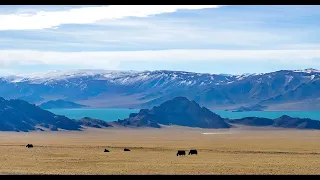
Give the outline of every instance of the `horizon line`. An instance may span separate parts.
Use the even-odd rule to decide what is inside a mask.
[[[192,71],[178,70],[170,70],[166,69],[152,70],[118,70],[98,69],[87,69],[85,68],[83,69],[79,68],[81,69],[77,69],[59,70],[60,69],[55,70],[39,71],[31,73],[27,73],[10,75],[0,75],[0,77],[23,77],[33,75],[42,74],[46,74],[54,72],[58,72],[62,73],[82,71],[85,72],[91,71],[99,72],[97,71],[110,72],[133,72],[137,73],[148,72],[162,72],[160,71],[169,72],[175,72],[194,73],[199,74],[218,75],[239,76],[244,75],[260,75],[277,72],[282,71],[291,71],[300,72],[309,70],[312,71],[316,71],[320,72],[320,70],[314,68],[294,69],[284,69],[273,71],[258,73],[245,73],[237,74],[223,73],[219,73],[199,72]]]

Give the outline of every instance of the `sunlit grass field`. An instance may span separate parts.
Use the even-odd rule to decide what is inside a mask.
[[[320,174],[320,131],[279,129],[262,129],[254,128],[250,129],[236,128],[228,130],[216,130],[174,127],[165,127],[161,129],[144,128],[140,129],[119,128],[105,129],[87,129],[81,132],[69,132],[65,131],[55,132],[30,132],[26,133],[10,132],[0,132],[0,174]],[[176,156],[177,150],[186,150],[187,154],[190,149],[197,149],[199,154],[190,156]],[[34,144],[34,148],[25,148],[28,143]],[[124,152],[123,148],[129,148],[131,152]],[[111,152],[103,152],[105,148]]]

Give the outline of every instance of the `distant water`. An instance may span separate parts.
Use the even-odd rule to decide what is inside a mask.
[[[56,114],[63,115],[73,119],[79,119],[85,117],[100,119],[106,121],[114,121],[119,119],[123,119],[128,117],[130,113],[134,113],[140,111],[137,109],[113,109],[107,108],[109,109],[50,109],[50,111]],[[261,117],[268,118],[272,119],[277,118],[283,115],[287,115],[292,117],[307,118],[316,120],[320,120],[320,111],[261,111],[241,112],[219,111],[212,111],[224,118],[236,119],[246,117]]]
[[[68,118],[75,119],[79,119],[84,117],[88,117],[102,120],[107,121],[115,121],[119,119],[123,119],[128,117],[130,113],[134,113],[140,111],[136,109],[117,109],[109,108],[107,109],[47,109],[50,111],[54,113],[54,114],[63,115],[67,116]]]

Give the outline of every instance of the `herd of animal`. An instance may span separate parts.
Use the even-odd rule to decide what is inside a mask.
[[[184,150],[178,150],[177,154],[175,155],[180,156],[184,156],[186,155],[186,151]],[[198,154],[197,150],[193,149],[191,149],[188,154],[189,155],[193,155],[193,154],[197,155]],[[29,148],[33,148],[33,145],[31,144],[27,144],[26,147]],[[130,149],[126,148],[125,147],[124,151],[131,151]],[[109,150],[105,149],[104,152],[110,152]]]
[[[183,150],[178,150],[177,155],[178,156],[185,156],[186,154],[187,153]],[[193,154],[197,155],[198,154],[197,150],[193,149],[189,151],[188,155],[193,155]]]

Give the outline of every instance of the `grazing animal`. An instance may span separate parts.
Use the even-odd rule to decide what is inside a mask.
[[[29,148],[33,148],[33,145],[31,144],[27,144],[26,147]]]
[[[178,150],[177,155],[178,156],[183,156],[181,155],[185,156],[186,154],[187,153],[183,150]]]
[[[125,148],[124,151],[130,151],[130,149]]]
[[[111,152],[109,150],[105,149],[104,152]]]
[[[197,150],[193,149],[189,151],[188,155],[193,155],[193,154],[197,155],[198,154]]]

